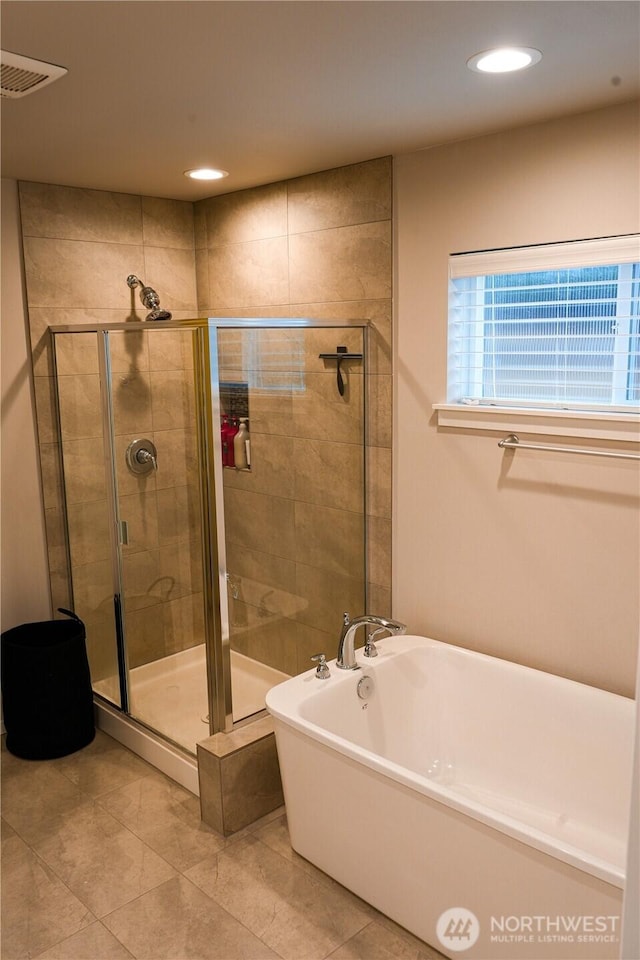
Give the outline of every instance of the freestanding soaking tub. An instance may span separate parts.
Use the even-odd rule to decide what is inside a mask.
[[[341,671],[330,662],[331,677],[320,681],[311,670],[270,690],[266,705],[273,716],[292,846],[297,852],[375,907],[448,956],[511,960],[523,958],[605,958],[618,956],[632,765],[633,701],[595,688],[426,638],[402,635],[378,642],[378,657],[368,659],[358,650],[359,671]]]

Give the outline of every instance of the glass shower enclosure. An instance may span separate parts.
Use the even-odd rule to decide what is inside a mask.
[[[85,622],[94,692],[111,706],[191,755],[198,741],[262,714],[266,691],[276,683],[311,666],[309,657],[321,650],[333,657],[344,610],[356,615],[365,611],[365,393],[366,322],[337,323],[295,319],[213,319],[52,327],[68,577],[74,610]]]

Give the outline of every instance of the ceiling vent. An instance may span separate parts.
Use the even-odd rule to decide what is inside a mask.
[[[2,50],[0,54],[0,93],[2,97],[17,98],[25,96],[41,88],[63,76],[68,72],[66,68],[12,53]]]

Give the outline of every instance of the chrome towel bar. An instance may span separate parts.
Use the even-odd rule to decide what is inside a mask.
[[[640,460],[640,455],[630,453],[600,450],[567,446],[544,444],[537,444],[521,442],[516,434],[511,434],[498,442],[498,446],[503,449],[523,449],[562,452],[584,455],[633,460]]]

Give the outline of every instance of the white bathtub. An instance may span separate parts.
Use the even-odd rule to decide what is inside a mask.
[[[407,635],[378,642],[379,657],[369,660],[358,650],[359,671],[341,671],[330,662],[331,677],[321,682],[311,671],[271,689],[266,705],[274,718],[292,848],[374,906],[448,956],[498,958],[605,958],[618,956],[632,761],[633,701],[584,685],[429,639]],[[366,701],[358,698],[356,686],[365,674],[372,679],[372,693]]]

